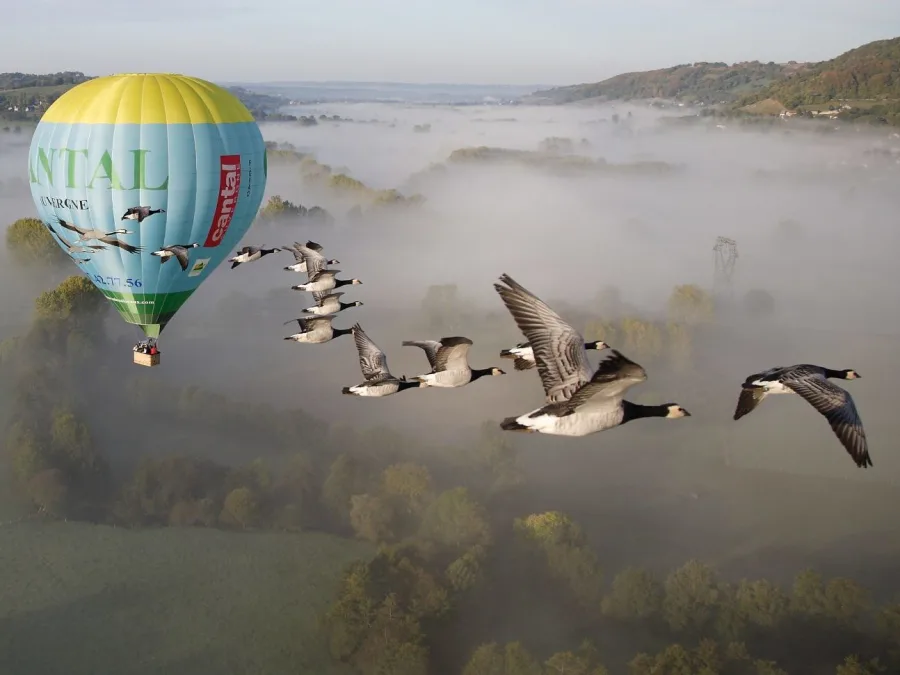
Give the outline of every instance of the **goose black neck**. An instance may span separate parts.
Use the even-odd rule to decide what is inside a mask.
[[[831,368],[823,368],[824,373],[826,378],[846,379],[846,373],[842,371],[830,369]]]
[[[336,280],[335,283],[335,287],[340,287],[352,283],[351,280]]]
[[[333,338],[339,337],[339,336],[351,334],[353,332],[352,329],[333,329]]]
[[[355,306],[355,303],[351,303],[339,302],[339,305],[341,309],[346,309]]]
[[[402,391],[406,389],[415,388],[420,387],[420,382],[412,380],[407,380],[403,379],[399,380],[399,384],[398,391]]]
[[[482,377],[487,376],[492,374],[493,368],[491,367],[481,369],[471,369],[471,382]]]
[[[622,402],[624,413],[622,424],[637,419],[652,417],[665,417],[669,414],[668,406],[664,405],[660,405],[650,406],[633,403],[624,399]]]

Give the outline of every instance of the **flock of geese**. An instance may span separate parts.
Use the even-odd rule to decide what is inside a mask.
[[[681,419],[692,415],[675,401],[656,405],[639,404],[624,399],[628,389],[648,379],[644,368],[600,340],[588,342],[543,301],[505,273],[494,287],[526,341],[500,352],[500,358],[513,360],[515,371],[536,369],[546,396],[542,406],[520,415],[508,417],[499,424],[503,430],[564,436],[581,437],[610,429],[641,418]],[[283,339],[300,343],[321,344],[344,335],[353,335],[364,382],[343,388],[342,394],[365,397],[385,397],[411,388],[459,388],[485,376],[506,375],[500,367],[472,368],[467,361],[472,340],[461,336],[445,337],[439,340],[403,340],[402,345],[423,349],[431,371],[410,378],[392,375],[384,352],[357,323],[348,329],[333,328],[332,321],[338,312],[364,304],[358,301],[342,302],[336,288],[363,283],[358,279],[337,279],[340,270],[328,268],[340,261],[324,257],[320,244],[309,241],[270,249],[245,245],[230,261],[233,268],[282,250],[292,252],[296,263],[283,269],[307,274],[307,282],[291,286],[293,290],[311,292],[316,305],[301,310],[305,316],[295,319],[301,330]],[[850,393],[830,381],[860,379],[854,369],[836,370],[815,365],[801,364],[787,367],[778,367],[750,375],[742,384],[733,420],[737,420],[753,411],[770,394],[798,394],[823,415],[858,467],[872,466],[863,425]],[[610,350],[610,356],[593,368],[588,359],[587,350]]]

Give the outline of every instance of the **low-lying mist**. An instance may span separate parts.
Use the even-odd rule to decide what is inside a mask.
[[[458,390],[409,390],[379,401],[343,396],[340,389],[363,381],[351,336],[316,346],[285,341],[298,325],[282,325],[313,304],[311,294],[290,290],[307,276],[282,269],[295,260],[285,251],[230,270],[227,262],[214,271],[173,320],[161,339],[162,367],[142,370],[130,362],[138,331],[112,314],[105,323],[114,342],[102,370],[127,388],[154,385],[193,386],[245,404],[304,411],[327,423],[361,431],[381,427],[418,439],[426,453],[441,454],[476,439],[483,425],[539,407],[544,394],[536,371],[518,372],[498,352],[524,340],[491,285],[504,272],[555,308],[589,339],[602,338],[646,367],[649,380],[629,392],[640,403],[679,402],[693,417],[675,422],[648,420],[580,439],[507,435],[520,453],[530,511],[558,509],[570,512],[615,565],[642,564],[661,569],[694,556],[714,560],[727,572],[787,578],[807,562],[820,561],[830,572],[866,574],[882,595],[899,590],[888,570],[897,560],[896,490],[900,475],[893,384],[900,375],[900,312],[895,299],[898,283],[900,139],[885,130],[792,121],[756,126],[701,118],[679,123],[671,112],[641,106],[479,107],[402,106],[366,103],[293,107],[291,114],[315,117],[318,123],[280,122],[259,125],[270,146],[267,196],[328,211],[331,222],[291,215],[258,219],[241,244],[272,247],[314,240],[346,279],[359,278],[363,285],[343,287],[344,300],[365,303],[337,314],[333,326],[346,329],[358,321],[385,352],[393,375],[427,373],[425,354],[400,342],[463,335],[475,341],[468,356],[473,367],[500,366],[507,375],[485,378]],[[874,467],[858,470],[823,418],[799,397],[772,397],[747,419],[731,420],[741,383],[750,373],[795,362],[858,370],[863,379],[847,383],[865,424]],[[0,248],[0,341],[28,330],[35,296],[77,271],[74,264],[48,271],[25,268]],[[0,132],[0,210],[9,222],[34,214],[27,188],[27,139]],[[717,298],[713,316],[692,334],[687,358],[670,359],[678,333],[669,306],[674,286],[696,285]],[[107,453],[126,460],[162,452],[149,435],[128,443],[129,423],[95,406],[87,416],[106,438],[118,439]],[[737,241],[732,281],[715,281],[715,243],[720,235]],[[234,444],[226,432],[202,431],[205,457]],[[772,302],[764,312],[751,303],[762,291]],[[170,450],[189,455],[196,438]],[[455,285],[442,300],[433,286]],[[146,401],[149,418],[160,402]]]

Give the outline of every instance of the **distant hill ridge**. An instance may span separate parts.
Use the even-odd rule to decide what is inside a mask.
[[[537,92],[529,99],[565,103],[594,98],[610,100],[630,100],[660,98],[684,102],[709,104],[730,103],[742,107],[771,99],[783,109],[796,109],[806,105],[828,106],[837,101],[867,101],[869,105],[859,107],[883,106],[887,112],[900,101],[900,37],[865,44],[828,61],[813,63],[790,62],[782,64],[755,61],[732,64],[701,62],[657,70],[622,74],[600,82],[562,87]]]
[[[78,84],[96,78],[77,71],[66,71],[52,74],[0,73],[0,119],[19,121],[37,121],[49,106],[65,92]],[[280,117],[273,112],[287,103],[287,99],[281,96],[251,91],[239,86],[227,87],[244,103],[257,119],[270,119]]]
[[[529,99],[545,99],[555,103],[569,103],[592,98],[612,100],[668,99],[692,103],[714,104],[734,101],[749,93],[758,91],[789,74],[807,69],[809,64],[793,62],[782,64],[751,61],[729,65],[723,62],[699,62],[650,71],[624,73],[600,82],[561,87],[535,92]]]

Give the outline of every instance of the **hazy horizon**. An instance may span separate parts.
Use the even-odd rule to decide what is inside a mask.
[[[410,83],[533,84],[564,85],[599,81],[620,73],[654,69],[699,61],[823,61],[867,42],[900,35],[900,5],[869,0],[848,5],[840,0],[800,0],[790,3],[714,3],[709,0],[691,0],[678,6],[654,0],[618,4],[539,0],[511,3],[501,0],[420,5],[407,0],[390,0],[369,6],[345,0],[328,3],[232,0],[226,3],[201,0],[188,4],[159,0],[148,14],[98,0],[88,0],[74,16],[60,0],[43,0],[11,6],[0,29],[0,59],[13,71],[42,73],[73,69],[96,75],[124,72],[184,72],[215,81],[295,80],[300,73],[307,80],[386,81]],[[38,23],[44,31],[75,30],[101,37],[105,48],[73,55],[66,42],[49,41],[34,50],[32,33],[24,28]],[[166,40],[144,40],[138,51],[131,48],[135,31],[156,33],[164,27]]]

